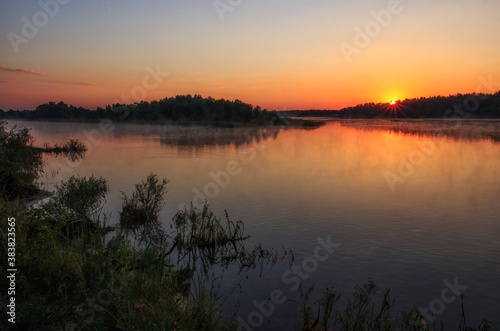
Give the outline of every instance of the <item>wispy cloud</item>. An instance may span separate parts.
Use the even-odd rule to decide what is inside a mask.
[[[91,83],[82,82],[64,81],[53,81],[53,83],[62,84],[71,85],[88,86],[95,86],[95,84]]]
[[[0,65],[0,69],[4,71],[10,72],[14,72],[16,73],[33,75],[47,77],[49,77],[49,75],[32,70],[28,69],[20,68],[11,68]]]
[[[56,78],[54,77],[44,73],[29,69],[21,68],[11,68],[0,64],[0,70],[10,72],[21,74],[31,75],[36,76],[43,77]],[[48,83],[63,84],[68,85],[89,86],[93,86],[96,84],[84,82],[71,81],[67,81],[53,80],[49,79],[44,81]]]

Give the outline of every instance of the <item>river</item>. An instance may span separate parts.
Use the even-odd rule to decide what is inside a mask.
[[[298,299],[299,291],[294,288],[299,275],[304,288],[316,283],[316,294],[333,285],[342,293],[344,303],[356,286],[372,278],[379,288],[377,301],[385,288],[390,287],[398,311],[416,306],[435,311],[447,329],[458,326],[461,314],[461,302],[454,290],[464,293],[467,324],[477,326],[483,317],[500,326],[500,137],[500,121],[468,121],[456,122],[432,121],[343,120],[330,122],[314,130],[287,128],[219,128],[124,124],[20,122],[8,123],[31,127],[37,143],[62,143],[73,137],[84,141],[89,149],[84,160],[72,162],[62,157],[46,156],[45,175],[39,180],[45,189],[54,190],[54,184],[72,175],[87,176],[91,174],[107,178],[110,187],[106,207],[112,224],[117,221],[121,204],[120,191],[130,193],[135,185],[152,172],[170,181],[162,218],[166,227],[178,209],[192,201],[196,205],[207,199],[212,210],[222,217],[226,209],[231,219],[244,221],[246,233],[251,235],[250,244],[258,242],[269,248],[290,247],[295,255],[294,265],[302,267],[302,275],[295,274],[287,263],[278,263],[274,268],[242,275],[230,270],[221,285],[228,288],[238,280],[242,284],[237,315],[256,330],[283,330],[296,327],[300,308],[289,300]],[[279,290],[287,301],[277,304],[260,322],[255,303],[266,301],[274,290]],[[321,258],[316,255],[318,244],[331,241],[331,253],[323,247]],[[234,309],[234,296],[223,305],[227,311]]]

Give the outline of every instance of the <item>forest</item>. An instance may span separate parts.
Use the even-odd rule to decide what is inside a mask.
[[[239,100],[232,101],[224,99],[205,98],[199,95],[178,95],[157,101],[143,101],[130,104],[122,104],[116,103],[92,110],[67,104],[63,102],[51,102],[39,105],[33,110],[10,110],[6,111],[0,110],[0,118],[7,119],[40,120],[83,121],[97,121],[104,118],[119,122],[150,122],[154,121],[195,123],[243,123],[253,125],[273,124],[277,125],[284,124],[279,115],[276,111],[269,111],[258,106],[254,107]]]
[[[461,119],[474,118],[500,118],[500,91],[493,94],[476,93],[414,98],[402,100],[395,100],[394,104],[383,102],[376,103],[372,102],[344,108],[339,110],[321,110],[291,111],[287,112],[287,116],[308,117],[327,117],[350,118],[437,118],[450,119],[457,118]]]
[[[181,124],[213,124],[221,126],[256,125],[282,125],[286,124],[304,126],[318,126],[314,123],[295,122],[289,117],[325,117],[348,118],[441,118],[445,119],[490,118],[500,118],[500,91],[493,94],[479,94],[475,93],[444,96],[422,97],[402,100],[395,100],[394,103],[371,102],[335,110],[293,110],[282,112],[274,110],[270,111],[238,100],[215,99],[211,97],[205,98],[199,95],[179,95],[149,102],[143,101],[130,104],[123,104],[117,103],[100,107],[94,110],[78,107],[61,102],[49,102],[38,106],[33,110],[0,110],[0,119],[75,121],[83,122],[100,120],[105,118],[118,122],[169,122]]]

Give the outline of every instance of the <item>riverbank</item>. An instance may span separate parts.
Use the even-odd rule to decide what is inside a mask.
[[[53,197],[55,193],[53,192],[48,191],[40,189],[33,195],[26,199],[26,203],[25,204],[28,209],[32,208],[37,206],[44,201],[49,200],[49,198]]]

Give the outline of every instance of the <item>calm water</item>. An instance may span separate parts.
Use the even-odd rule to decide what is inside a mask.
[[[400,310],[414,306],[427,308],[433,300],[440,299],[446,280],[452,281],[457,277],[459,284],[468,287],[464,290],[467,321],[475,326],[485,317],[500,326],[500,122],[480,122],[446,123],[439,121],[420,122],[344,121],[330,123],[316,130],[280,129],[224,129],[143,125],[118,125],[104,135],[97,124],[16,122],[30,126],[40,146],[43,142],[60,143],[72,138],[82,139],[90,148],[86,158],[77,165],[62,158],[47,157],[46,176],[42,180],[47,189],[53,189],[53,184],[72,175],[86,176],[92,174],[107,178],[111,187],[107,207],[115,221],[120,206],[119,191],[131,192],[133,185],[153,172],[170,180],[163,220],[166,225],[182,204],[208,198],[212,209],[222,217],[225,208],[232,219],[243,219],[252,242],[261,242],[268,247],[290,246],[295,254],[295,265],[312,259],[320,237],[341,245],[324,261],[319,262],[302,283],[306,287],[315,283],[319,292],[327,286],[334,286],[348,297],[354,286],[372,278],[382,290],[389,286]],[[223,287],[242,279],[243,291],[240,296],[238,316],[246,320],[255,307],[252,302],[267,300],[274,289],[280,289],[288,299],[298,299],[298,291],[291,290],[293,283],[281,280],[289,265],[282,262],[258,278],[258,272],[250,272],[248,280],[229,271],[224,279]],[[260,328],[285,330],[296,326],[299,307],[288,301],[276,307]],[[449,328],[457,326],[460,319],[460,299],[444,304],[444,310],[439,316]],[[234,303],[231,297],[224,306],[231,311]],[[229,167],[235,175],[223,175]]]

